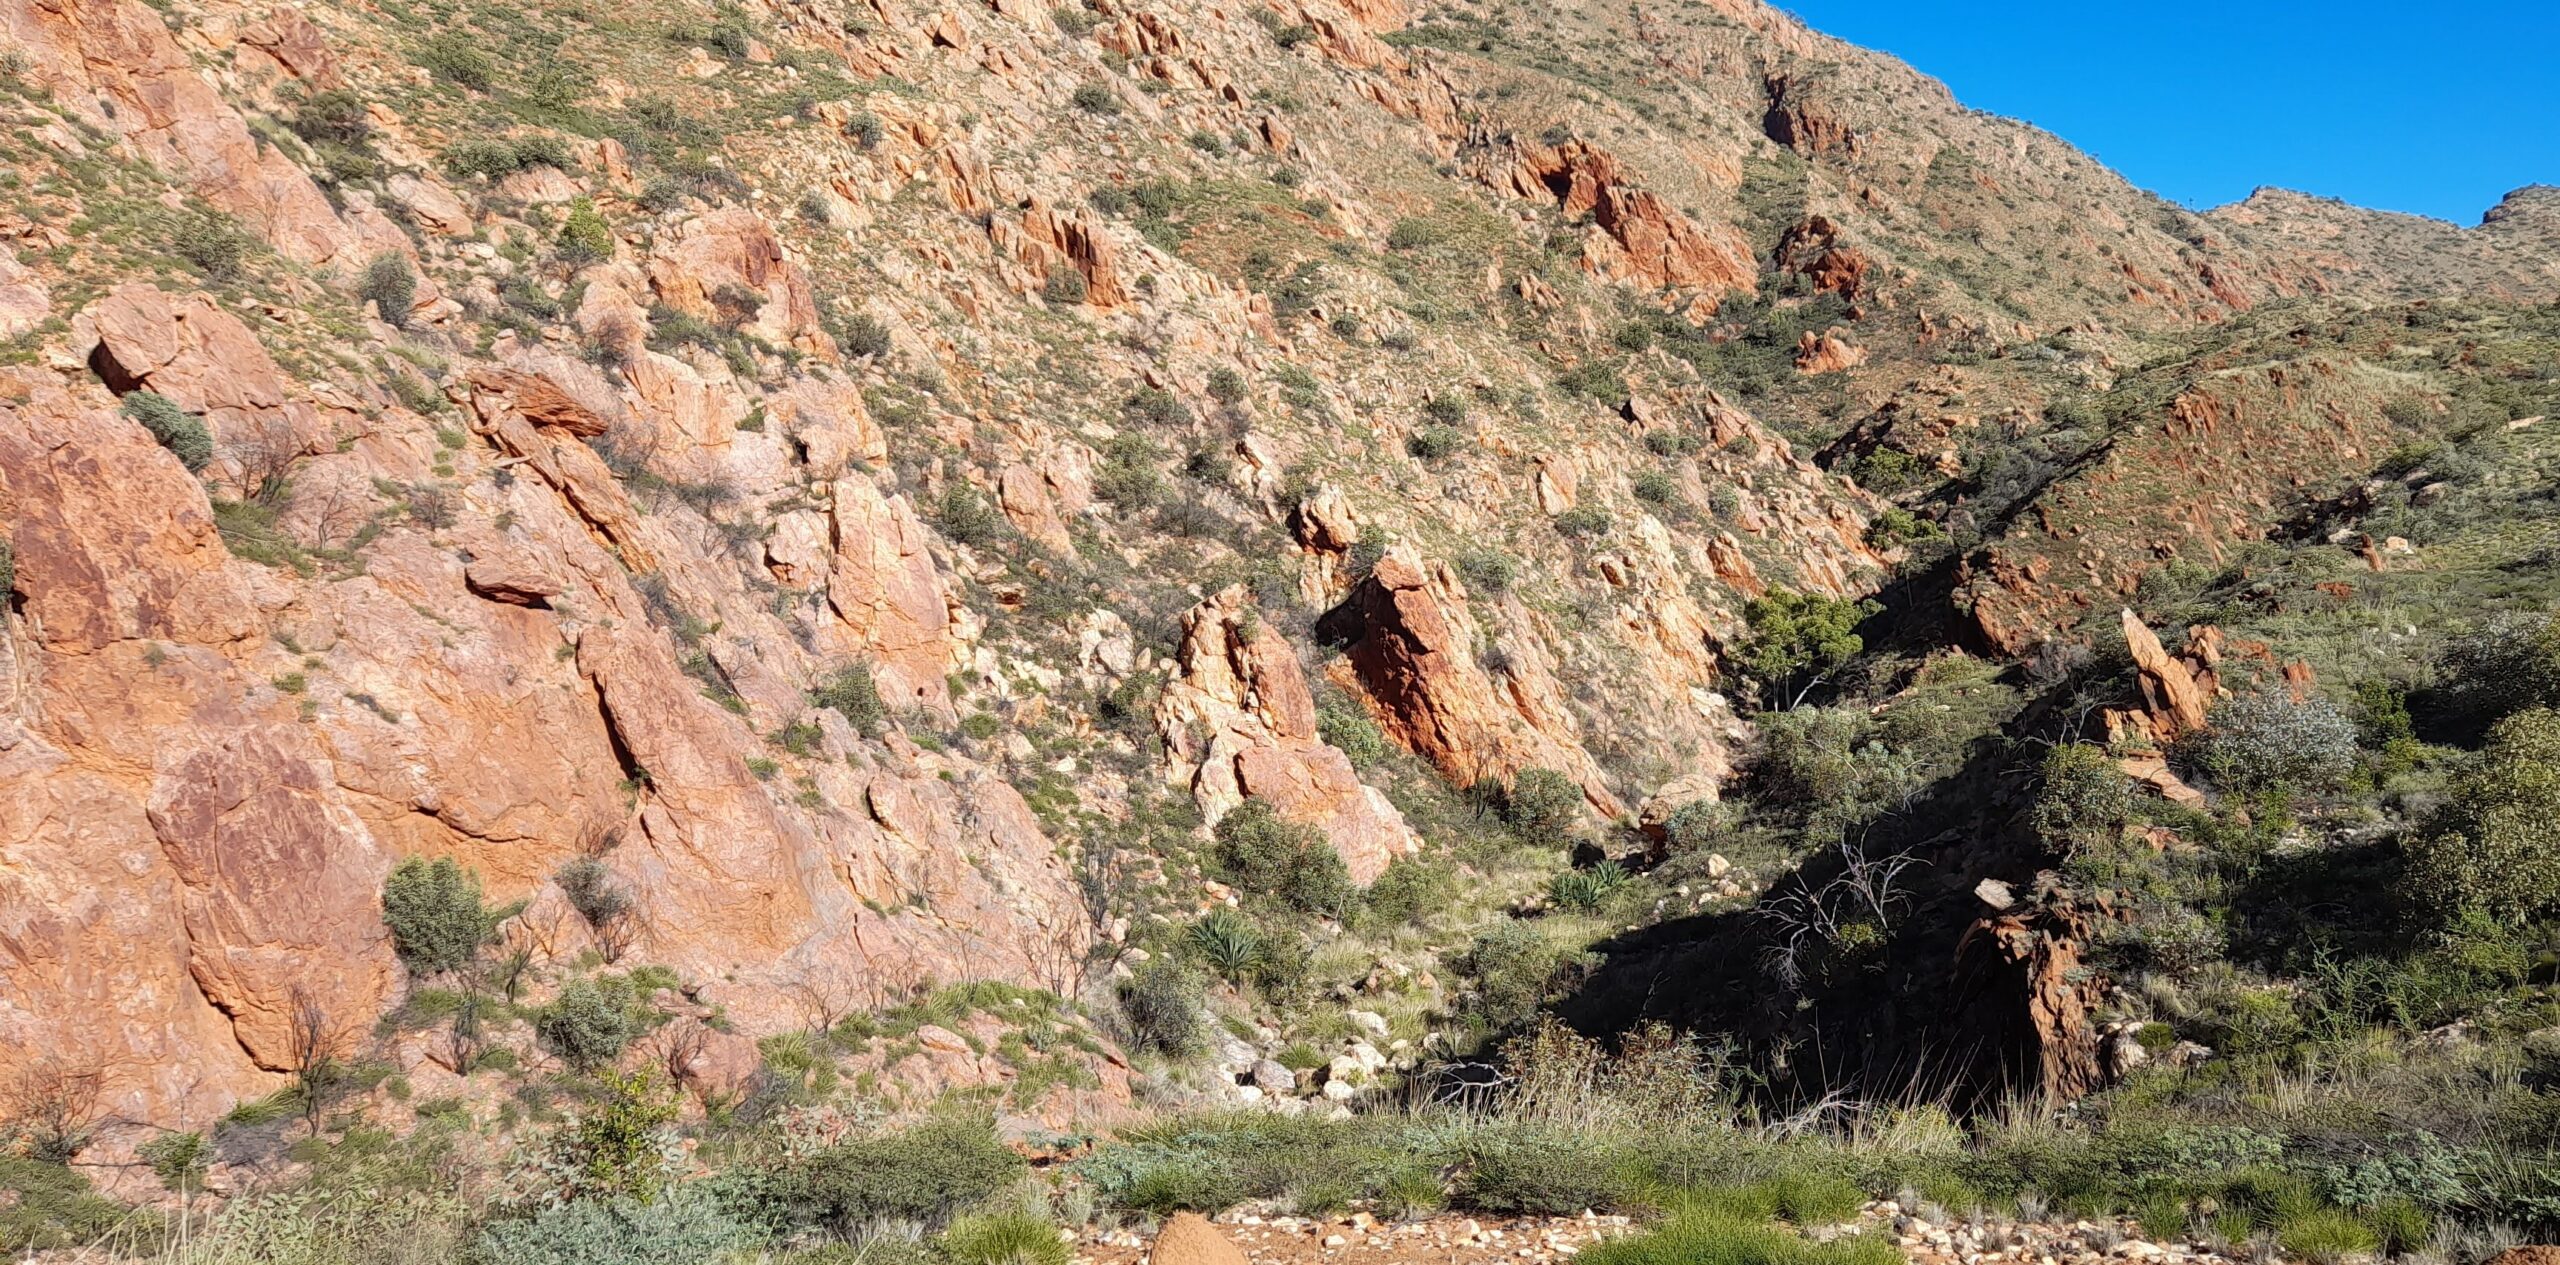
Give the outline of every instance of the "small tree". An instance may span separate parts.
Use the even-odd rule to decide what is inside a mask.
[[[399,955],[414,973],[430,974],[458,970],[472,962],[480,947],[493,939],[497,925],[514,911],[494,910],[483,904],[478,877],[449,858],[426,859],[413,856],[398,863],[386,880],[382,896],[384,917]]]
[[[164,447],[177,457],[190,473],[201,472],[215,456],[211,435],[202,420],[188,413],[168,397],[149,390],[137,390],[125,395],[121,410],[125,416],[139,423]]]
[[[554,877],[567,900],[592,929],[606,962],[617,962],[628,945],[635,929],[636,902],[628,888],[615,881],[609,868],[597,856],[579,856],[561,867]]]
[[[2212,711],[2209,729],[2184,743],[2179,753],[2223,788],[2244,793],[2293,790],[2320,791],[2331,789],[2353,769],[2356,757],[2356,725],[2335,707],[2318,697],[2298,702],[2282,691],[2265,691],[2225,702]]]
[[[1088,282],[1083,272],[1072,265],[1064,265],[1050,271],[1041,290],[1044,301],[1055,306],[1071,306],[1085,303],[1088,293]]]
[[[546,1046],[574,1068],[589,1072],[613,1063],[640,1033],[642,1022],[629,980],[616,976],[571,979],[541,1016],[536,1027]]]
[[[611,258],[615,243],[611,228],[590,197],[579,197],[571,202],[562,228],[557,239],[557,249],[562,260],[572,264],[585,264]]]
[[[405,259],[397,253],[386,253],[373,259],[360,274],[357,290],[359,298],[374,304],[381,320],[397,328],[405,327],[415,299],[416,278]]]
[[[290,988],[289,1002],[288,1053],[295,1082],[294,1087],[307,1130],[316,1132],[317,1113],[344,1079],[339,1053],[341,1037],[322,1002],[305,984],[297,983]]]
[[[1282,819],[1266,800],[1250,799],[1221,818],[1214,832],[1217,845],[1215,859],[1223,878],[1250,893],[1275,898],[1290,907],[1305,912],[1339,916],[1356,897],[1356,888],[1340,855],[1315,827]]]
[[[2423,904],[2449,924],[2471,911],[2506,919],[2523,919],[2560,911],[2560,712],[2537,706],[2494,724],[2474,764],[2454,781],[2449,800],[2409,848],[2414,881],[2409,886]]]
[[[1543,838],[1558,835],[1570,828],[1580,813],[1585,798],[1580,787],[1560,771],[1535,766],[1518,772],[1502,798],[1502,814],[1514,831],[1526,837]]]
[[[1738,670],[1757,687],[1764,707],[1781,699],[1790,710],[1840,666],[1864,650],[1863,639],[1853,630],[1861,620],[1881,609],[1875,603],[1776,588],[1746,604],[1744,615],[1750,637],[1731,657]]]
[[[1138,965],[1119,990],[1118,1002],[1135,1046],[1179,1057],[1195,1050],[1200,1043],[1200,1012],[1202,989],[1199,979],[1170,958],[1158,957]]]

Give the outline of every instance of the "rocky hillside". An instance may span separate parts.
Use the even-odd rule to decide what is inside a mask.
[[[0,516],[9,596],[0,659],[0,1062],[18,1078],[88,1085],[106,1118],[193,1130],[285,1087],[433,982],[394,951],[381,893],[403,857],[452,858],[480,878],[540,996],[604,965],[662,967],[681,1077],[744,1076],[763,1039],[970,982],[1087,996],[1154,911],[1198,908],[1201,833],[1252,800],[1323,834],[1356,883],[1446,846],[1465,793],[1553,772],[1579,793],[1561,820],[1616,850],[1725,786],[1754,741],[1732,662],[1752,600],[1780,591],[1856,599],[1936,560],[1978,649],[2019,657],[2113,609],[2160,560],[2263,536],[2409,428],[2388,356],[2284,354],[2286,313],[2455,294],[2534,304],[2560,295],[2547,188],[2464,230],[2272,194],[2201,217],[2146,196],[2051,136],[1964,109],[1939,86],[1752,0],[1685,6],[1294,0],[1245,6],[792,0],[725,5],[0,0]],[[1980,461],[2052,440],[2052,417],[2104,393],[2119,437],[2017,516],[1981,514]],[[892,1073],[934,1087],[1010,1078],[953,1038]],[[1028,1105],[1060,1123],[1128,1091],[1114,1053],[1103,1081]],[[383,1052],[423,1086],[425,1032],[402,1028]]]

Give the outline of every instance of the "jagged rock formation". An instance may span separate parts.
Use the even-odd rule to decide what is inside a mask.
[[[0,0],[11,191],[0,218],[0,513],[13,567],[0,629],[0,1070],[78,1061],[125,1118],[191,1126],[284,1083],[291,1016],[307,1002],[359,1032],[407,987],[377,916],[380,879],[404,855],[456,856],[529,910],[507,934],[550,962],[594,947],[551,883],[567,859],[597,850],[643,911],[631,950],[750,1038],[963,975],[1073,991],[1097,921],[1074,877],[1145,778],[1177,783],[1212,817],[1253,795],[1323,829],[1362,878],[1413,846],[1409,825],[1319,734],[1296,634],[1317,622],[1346,652],[1319,671],[1455,784],[1560,769],[1601,821],[1672,788],[1710,794],[1747,740],[1720,664],[1745,602],[1775,586],[1863,594],[1896,556],[1868,539],[1878,500],[1802,457],[1709,358],[1744,314],[1837,304],[1779,348],[1781,372],[1940,438],[2042,400],[2046,384],[1948,361],[2073,333],[2091,375],[2135,342],[2293,295],[2396,296],[2427,273],[2362,221],[2267,198],[2200,220],[2143,196],[2047,135],[1964,111],[1933,83],[1746,0],[1674,20],[1641,6],[1557,18],[1636,50],[1627,103],[1581,92],[1470,3],[1293,0],[1256,12],[1096,0],[1085,7],[747,4],[735,41],[672,11],[521,15],[476,11],[453,30],[482,68],[366,7],[235,0]],[[2134,584],[2148,557],[2243,538],[2330,465],[2390,439],[2369,365],[2224,366],[1972,562],[1964,593],[1984,641],[2022,651]],[[2547,196],[2522,194],[2481,230],[2426,229],[2421,254],[2463,258],[2462,283],[2548,297]],[[194,474],[118,405],[145,390],[203,421],[215,456]],[[2069,1024],[2061,955],[2002,950],[2027,983],[1983,1000]],[[859,666],[880,694],[878,716],[813,701]],[[2134,504],[2123,488],[2173,473],[2182,491]]]

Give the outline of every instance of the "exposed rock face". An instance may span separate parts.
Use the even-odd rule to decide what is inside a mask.
[[[882,694],[902,706],[950,707],[945,675],[951,664],[950,607],[935,566],[926,551],[926,532],[904,495],[885,497],[869,479],[848,475],[833,486],[833,563],[827,581],[827,599],[840,622],[837,634],[854,653],[877,657]]]
[[[455,853],[482,872],[499,898],[537,886],[601,828],[622,839],[608,862],[644,910],[634,952],[678,969],[750,1033],[797,1024],[803,989],[877,1005],[932,977],[1004,978],[1063,988],[1087,933],[1073,885],[1020,796],[968,764],[864,745],[823,712],[829,754],[800,805],[775,797],[742,760],[757,739],[686,678],[605,546],[619,533],[681,575],[695,562],[629,505],[573,434],[588,415],[530,377],[481,376],[486,433],[525,461],[507,490],[518,524],[473,544],[467,564],[406,529],[375,543],[366,575],[306,589],[229,555],[214,530],[203,488],[95,387],[79,393],[23,378],[0,383],[21,405],[0,411],[0,493],[9,507],[21,613],[10,621],[0,757],[9,820],[0,883],[0,968],[10,983],[0,1042],[28,1061],[75,1062],[101,1076],[110,1108],[134,1118],[198,1124],[279,1083],[293,1014],[306,999],[351,1043],[403,987],[378,911],[381,876],[406,852]],[[903,628],[900,600],[930,590],[929,615],[943,613],[929,558],[907,552],[889,579],[867,569],[868,541],[843,589],[879,630]],[[532,915],[520,932],[545,952],[575,953],[578,927]],[[848,487],[892,544],[922,529]],[[269,677],[309,673],[308,716]],[[361,450],[305,465],[314,486]],[[312,668],[269,639],[290,628]],[[884,680],[909,663],[885,640]]]
[[[1590,756],[1577,742],[1573,722],[1557,697],[1553,681],[1517,662],[1498,674],[1481,665],[1465,631],[1472,626],[1461,585],[1445,565],[1427,564],[1407,546],[1391,548],[1345,603],[1325,618],[1327,635],[1349,642],[1343,663],[1348,685],[1366,694],[1386,732],[1463,787],[1488,779],[1507,780],[1525,767],[1555,768],[1581,785],[1593,808],[1613,817],[1623,810]]]
[[[0,8],[0,42],[26,56],[26,74],[90,124],[123,140],[167,170],[186,173],[197,196],[235,217],[289,258],[308,263],[322,263],[406,248],[406,238],[380,214],[344,222],[309,177],[279,149],[254,141],[241,117],[196,73],[159,13],[134,0],[87,0],[48,5],[15,0]]]
[[[1312,699],[1293,650],[1279,634],[1259,621],[1242,588],[1232,586],[1185,614],[1176,676],[1162,695],[1157,716],[1177,776],[1187,785],[1212,823],[1249,797],[1266,800],[1282,817],[1316,826],[1334,844],[1357,882],[1370,882],[1394,858],[1420,845],[1396,808],[1377,789],[1360,784],[1346,755],[1321,740]]]
[[[1956,595],[1986,642],[2005,653],[2024,653],[2113,597],[2131,597],[2142,575],[2174,557],[2217,562],[2231,544],[2262,537],[2291,509],[2324,493],[2365,454],[2389,450],[2396,428],[2380,407],[2399,392],[2381,369],[2364,361],[2325,356],[2266,364],[2246,364],[2210,374],[2171,401],[2165,416],[2151,419],[2039,496],[2034,509],[1963,565]]]
[[[1584,265],[1603,276],[1652,288],[1751,293],[1756,290],[1757,269],[1750,244],[1726,225],[1701,225],[1664,202],[1658,195],[1634,186],[1617,157],[1578,138],[1547,146],[1511,146],[1495,150],[1483,160],[1481,179],[1517,197],[1550,200],[1568,217],[1591,216],[1584,242]]]

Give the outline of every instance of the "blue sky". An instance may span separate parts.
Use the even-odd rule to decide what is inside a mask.
[[[1817,29],[1897,56],[1948,84],[1966,105],[2032,122],[2093,154],[2139,186],[2198,209],[2242,198],[2259,185],[2273,185],[2471,225],[2508,190],[2530,183],[2560,183],[2560,4],[2550,0],[2478,0],[2460,5],[2364,0],[2221,0],[2211,3],[2122,0],[1776,0]]]

